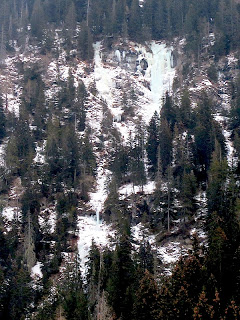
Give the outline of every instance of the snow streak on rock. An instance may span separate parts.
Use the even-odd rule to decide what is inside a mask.
[[[101,42],[97,42],[94,46],[95,50],[94,61],[95,65],[94,74],[96,83],[96,87],[101,97],[107,104],[110,109],[113,116],[118,117],[122,112],[121,108],[115,108],[113,107],[116,96],[114,95],[115,89],[114,91],[115,80],[114,80],[117,75],[121,73],[121,69],[119,68],[108,68],[103,65],[101,55]]]
[[[97,184],[95,192],[90,193],[90,200],[89,202],[90,206],[98,216],[100,214],[103,209],[105,200],[106,200],[107,196],[107,182],[109,176],[110,178],[110,171],[104,168],[105,159],[101,161],[98,167],[96,180]],[[99,220],[98,218],[97,216],[97,220]]]
[[[7,140],[3,142],[2,143],[0,146],[0,166],[4,167],[3,166],[5,165],[5,161],[4,156],[5,158],[5,152],[7,144]]]
[[[238,163],[238,158],[236,155],[236,151],[233,145],[233,142],[231,138],[232,132],[231,130],[227,130],[227,124],[229,120],[228,118],[223,116],[219,114],[216,114],[214,117],[216,121],[220,124],[222,128],[222,132],[224,136],[227,150],[227,158],[229,167],[236,167]]]

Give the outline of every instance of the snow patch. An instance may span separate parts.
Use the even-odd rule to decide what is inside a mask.
[[[238,164],[238,159],[236,151],[233,145],[233,142],[231,138],[232,132],[231,130],[227,130],[227,128],[228,118],[223,116],[219,114],[216,114],[214,117],[215,120],[220,124],[222,128],[222,132],[224,136],[227,149],[227,159],[229,167],[236,167]]]
[[[18,214],[19,209],[16,207],[4,207],[1,214],[6,220],[10,222],[14,220],[15,218],[16,220],[16,218],[19,213]]]
[[[32,268],[31,273],[31,277],[34,278],[42,278],[43,276],[41,269],[41,267],[44,265],[40,262],[37,262],[35,266],[33,267]]]
[[[89,194],[90,199],[89,203],[91,208],[96,212],[100,213],[103,209],[105,200],[106,200],[107,196],[107,184],[109,177],[110,179],[111,172],[107,169],[104,168],[104,162],[106,161],[101,161],[98,167],[97,171],[96,184],[97,184],[96,191]]]
[[[45,149],[47,141],[45,140],[42,145],[37,145],[35,150],[36,152],[36,153],[35,157],[33,161],[36,163],[43,164],[45,163]]]
[[[79,234],[78,247],[78,251],[80,258],[80,264],[82,275],[85,276],[87,271],[86,264],[88,260],[88,256],[93,240],[98,247],[104,247],[109,244],[109,238],[114,236],[116,232],[112,231],[110,226],[103,222],[101,224],[97,224],[96,217],[84,216],[79,218],[78,222]]]
[[[148,183],[142,186],[138,185],[139,186],[135,186],[132,184],[127,184],[119,188],[119,192],[120,196],[122,196],[129,197],[131,194],[136,193],[142,192],[146,194],[152,194],[154,191],[156,187],[156,185],[155,181],[149,181]]]
[[[20,212],[18,207],[12,207],[8,206],[3,208],[1,214],[0,212],[0,217],[2,217],[3,222],[4,220],[4,225],[7,232],[9,232],[12,230],[13,224],[14,221],[19,222],[21,222],[21,218],[22,216],[21,212]]]
[[[51,205],[46,208],[43,208],[38,216],[39,224],[42,232],[45,233],[49,233],[51,234],[55,232],[57,216],[56,210],[56,206],[55,205]]]
[[[0,166],[4,166],[5,164],[5,158],[4,160],[5,155],[5,151],[7,143],[6,141],[6,143],[2,143],[0,146]]]

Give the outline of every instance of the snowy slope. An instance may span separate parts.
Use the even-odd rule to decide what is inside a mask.
[[[176,71],[173,67],[172,54],[172,47],[166,47],[164,43],[151,42],[148,46],[134,45],[135,62],[135,66],[128,63],[129,59],[126,52],[115,51],[115,58],[119,61],[117,66],[108,65],[102,61],[102,51],[101,42],[97,42],[94,47],[95,48],[94,65],[94,75],[98,92],[101,97],[107,104],[112,114],[114,119],[120,119],[124,112],[121,100],[121,92],[118,87],[118,83],[120,78],[122,86],[124,84],[131,86],[131,88],[142,93],[138,97],[138,108],[134,110],[136,116],[130,120],[125,122],[126,125],[120,121],[115,121],[120,123],[115,123],[116,127],[120,132],[125,142],[129,137],[129,133],[133,131],[140,117],[147,125],[155,111],[159,112],[162,103],[162,99],[167,91],[171,92],[173,80],[175,76]],[[142,70],[141,63],[144,61],[147,66],[146,70]],[[121,66],[124,60],[127,68]]]
[[[41,57],[37,49],[28,47],[28,53],[22,54],[17,52],[15,56],[6,58],[6,67],[0,72],[0,79],[6,89],[3,98],[7,95],[7,103],[8,111],[12,111],[18,116],[22,89],[20,85],[22,78],[17,69],[17,64],[22,63],[26,65],[40,61],[46,63],[46,71],[43,75],[43,79],[46,85],[45,95],[48,101],[54,100],[59,88],[59,81],[66,81],[71,70],[76,86],[81,78],[88,90],[96,84],[96,94],[90,93],[87,105],[87,126],[90,130],[90,135],[98,165],[95,183],[89,194],[90,199],[86,207],[86,215],[78,218],[79,237],[78,246],[82,271],[84,268],[92,239],[99,245],[103,246],[109,243],[108,236],[114,236],[111,226],[107,226],[102,220],[101,216],[108,193],[107,187],[111,178],[111,171],[109,171],[109,156],[113,142],[111,136],[103,135],[103,130],[110,130],[110,128],[103,128],[103,121],[106,114],[110,115],[111,128],[114,128],[119,135],[123,144],[127,143],[130,135],[135,136],[138,124],[146,127],[155,111],[159,113],[166,91],[172,91],[172,85],[177,72],[173,62],[173,52],[174,48],[163,43],[152,41],[143,45],[128,41],[123,44],[120,40],[111,50],[104,47],[103,43],[99,42],[94,44],[94,62],[90,65],[76,58],[69,61],[66,57],[66,53],[62,47],[62,40],[56,32],[55,45],[58,49],[59,55],[58,59],[51,57]],[[151,242],[156,248],[163,261],[167,264],[176,260],[182,253],[181,245],[178,241],[166,243],[162,248],[157,248],[155,237],[148,235]],[[120,200],[126,199],[133,193],[143,192],[145,194],[152,194],[155,189],[155,182],[148,179],[144,187],[127,184],[119,189]],[[53,233],[56,226],[56,209],[53,204],[51,208],[42,208],[39,217],[39,222],[42,229],[46,229]],[[224,117],[220,114],[215,117],[222,126],[228,149],[228,159],[229,165],[235,161],[234,151],[231,139],[231,132],[223,125]],[[207,78],[206,74],[202,72],[196,85],[191,88],[190,93],[195,94],[206,88],[214,89],[214,84]],[[6,205],[2,214],[9,227],[16,215],[16,206],[10,206]],[[46,141],[36,146],[34,162],[39,165],[45,163],[44,152]],[[131,114],[126,112],[123,100],[123,91],[129,96],[133,90],[135,97],[126,101],[132,108]],[[5,141],[0,147],[0,163],[4,166]],[[223,106],[229,106],[226,84],[224,91],[225,96],[221,96],[224,101]],[[144,230],[144,226],[135,226],[134,233],[140,240],[140,229]],[[204,238],[202,231],[192,229],[192,234],[196,231]],[[219,80],[222,84],[223,78],[220,74]],[[231,56],[228,62],[232,63]],[[88,216],[92,213],[96,216]],[[19,220],[21,216],[19,212]]]
[[[93,241],[98,246],[103,248],[104,246],[108,245],[111,237],[114,237],[115,232],[111,230],[111,226],[106,225],[106,223],[99,221],[96,216],[88,217],[90,216],[85,216],[79,218],[78,224],[79,232],[78,251],[80,259],[80,263],[81,269],[83,276],[85,276],[87,269],[86,263],[87,263],[89,251],[91,247]]]
[[[117,120],[114,123],[115,128],[120,132],[122,138],[126,143],[129,138],[130,134],[134,134],[140,117],[147,125],[155,111],[159,112],[164,95],[166,91],[171,91],[172,84],[175,74],[175,70],[172,66],[172,48],[168,47],[161,43],[151,42],[149,46],[135,45],[134,49],[136,62],[135,69],[129,63],[127,68],[121,66],[121,61],[128,58],[126,53],[116,50],[114,55],[119,64],[114,65],[105,63],[102,60],[104,47],[103,49],[100,41],[94,45],[94,79],[100,100],[105,102],[113,118]],[[79,224],[79,239],[78,246],[82,269],[85,263],[92,239],[99,245],[107,245],[107,237],[110,231],[101,221],[100,215],[107,197],[107,183],[111,176],[111,172],[107,170],[108,156],[107,148],[105,150],[105,157],[103,158],[96,153],[98,160],[98,166],[95,189],[89,194],[90,198],[89,205],[92,210],[96,213],[96,217],[81,217]],[[136,87],[143,92],[143,96],[137,99],[138,107],[135,111],[135,117],[122,122],[121,117],[124,113],[123,106],[121,102],[121,92],[117,85],[120,78],[122,83],[130,82],[132,87]],[[101,103],[95,103],[92,107],[92,112],[88,114],[88,122],[92,129],[95,133],[95,137],[101,133],[101,123],[103,115],[103,111]],[[131,185],[121,187],[120,195],[125,196],[129,196],[132,192],[136,192],[140,191],[140,186],[133,189]],[[143,189],[145,193],[153,193],[155,186],[154,182],[150,181]],[[147,63],[147,69],[142,73],[140,62],[144,59]]]

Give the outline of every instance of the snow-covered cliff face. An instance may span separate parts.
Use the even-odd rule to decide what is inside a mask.
[[[113,145],[117,141],[123,144],[128,143],[130,136],[134,137],[139,127],[146,127],[155,111],[160,111],[163,97],[167,91],[172,92],[172,86],[175,78],[179,76],[178,69],[181,59],[176,53],[182,44],[172,46],[153,41],[143,45],[131,42],[116,42],[111,49],[105,48],[103,43],[97,42],[94,46],[94,60],[90,65],[75,58],[66,59],[67,55],[57,37],[55,44],[59,47],[59,56],[58,60],[52,55],[42,56],[38,48],[30,49],[23,54],[19,50],[5,61],[6,67],[0,70],[0,78],[3,89],[3,97],[9,112],[13,111],[18,117],[22,88],[21,83],[22,77],[18,70],[19,64],[26,68],[32,63],[38,63],[44,67],[42,77],[45,84],[45,96],[47,101],[51,100],[59,89],[58,80],[67,81],[70,69],[74,77],[76,85],[81,78],[89,92],[86,122],[93,145],[98,167],[95,183],[89,195],[90,199],[86,206],[86,217],[79,217],[78,250],[82,263],[82,270],[93,238],[98,245],[105,245],[108,241],[108,235],[113,236],[112,229],[100,221],[106,199],[108,195],[108,185],[111,178],[111,172],[109,168],[109,160]],[[225,80],[224,67],[222,67],[217,84],[210,81],[204,69],[194,70],[192,77],[189,82],[190,94],[195,97],[202,89],[211,89],[220,105],[225,108],[229,108],[228,84]],[[143,191],[145,195],[153,194],[155,187],[155,182],[148,179],[145,186],[139,186],[125,185],[118,189],[121,199],[125,199],[135,192]],[[54,232],[56,221],[56,207],[53,202],[46,210],[50,212],[48,217],[43,210],[39,216],[40,227],[44,229],[44,224],[47,218],[50,231]],[[14,216],[21,217],[18,206],[10,204],[3,209],[3,216],[6,223],[6,230],[11,230],[11,222]],[[44,163],[44,149],[47,141],[43,141],[41,145],[37,146],[35,161],[40,165]],[[223,131],[229,144],[229,162],[232,162],[234,155],[229,132]],[[3,163],[6,141],[0,147],[0,163]],[[236,62],[233,57],[229,56],[226,63],[230,67]],[[224,125],[224,119],[218,113],[215,118]],[[97,89],[94,94],[89,90],[94,83]],[[89,217],[90,213],[97,216],[94,218]],[[173,261],[177,259],[178,255],[174,255]],[[199,198],[199,207],[203,201]],[[218,90],[223,87],[223,93]],[[136,237],[139,237],[136,227]],[[108,125],[106,126],[106,116]]]
[[[145,45],[126,41],[123,45],[120,41],[112,45],[111,49],[105,48],[102,42],[97,42],[94,46],[94,60],[90,65],[73,57],[67,60],[67,54],[62,46],[62,42],[57,32],[54,44],[58,49],[59,55],[57,61],[54,55],[49,54],[45,56],[41,55],[41,48],[28,46],[23,54],[20,49],[16,47],[16,52],[5,59],[5,66],[0,71],[0,77],[4,103],[6,104],[6,112],[14,112],[18,116],[21,103],[22,85],[21,81],[23,80],[22,71],[37,63],[41,66],[43,79],[45,86],[45,95],[47,102],[53,101],[59,89],[58,85],[59,81],[67,81],[71,69],[76,86],[81,78],[88,90],[95,82],[97,90],[95,94],[89,93],[86,124],[90,131],[98,166],[95,185],[89,194],[90,200],[87,205],[87,211],[96,214],[96,219],[91,219],[82,217],[79,221],[79,239],[78,248],[83,264],[86,260],[87,254],[93,238],[99,244],[106,244],[110,229],[101,224],[101,216],[108,193],[107,186],[111,177],[111,173],[108,169],[109,163],[109,155],[114,142],[111,135],[107,136],[104,132],[114,129],[116,134],[122,143],[126,144],[130,136],[134,136],[136,132],[136,127],[140,124],[145,127],[155,111],[159,112],[165,91],[171,91],[173,81],[176,71],[176,63],[173,53],[173,48],[163,43],[151,42]],[[46,210],[50,212],[48,217],[46,215],[44,209],[39,216],[39,223],[42,230],[46,229],[44,225],[48,218],[49,228],[54,233],[56,218],[56,206],[53,202]],[[37,144],[35,162],[42,166],[45,162],[44,151],[46,144],[46,140]],[[7,213],[10,209],[14,216],[19,209],[7,206],[2,212],[8,225],[8,230],[11,230],[11,223]],[[146,193],[153,193],[155,182],[148,181],[144,189]],[[4,164],[4,158],[6,140],[1,146],[1,160]],[[108,128],[102,126],[106,113],[110,120]],[[133,192],[132,186],[125,186],[126,191],[122,197]],[[102,150],[98,147],[101,142]],[[18,67],[22,68],[20,73]]]
[[[125,142],[129,137],[128,133],[133,131],[135,125],[140,120],[147,124],[151,118],[155,111],[159,112],[166,91],[171,92],[173,81],[176,71],[176,60],[173,54],[173,48],[169,47],[162,43],[151,42],[145,46],[132,43],[128,43],[128,45],[117,45],[110,50],[104,49],[99,41],[95,46],[94,71],[96,86],[100,96],[106,102],[115,122],[115,126],[121,134]],[[130,105],[135,105],[130,115],[126,109],[130,109]]]
[[[173,60],[173,48],[161,43],[152,42],[145,46],[131,43],[127,46],[122,47],[118,45],[118,49],[105,50],[100,41],[94,45],[94,68],[93,75],[100,100],[104,101],[113,119],[113,125],[122,139],[123,143],[127,143],[130,135],[135,135],[136,127],[141,120],[146,126],[156,110],[158,113],[162,103],[162,99],[167,91],[171,92],[173,80],[175,75],[175,63]],[[99,158],[95,189],[90,195],[90,199],[89,203],[91,210],[97,214],[95,219],[87,217],[80,219],[79,238],[78,248],[82,263],[86,262],[87,254],[93,240],[99,245],[104,245],[108,236],[111,232],[100,220],[101,215],[107,195],[106,185],[111,176],[111,172],[107,169],[108,163],[109,141],[105,141],[105,158]],[[91,118],[91,113],[88,115],[89,119],[89,124],[96,133],[95,140],[101,132],[99,125],[104,116],[103,107],[100,103],[95,105],[97,112],[92,114],[95,118]],[[146,189],[146,193],[152,193],[155,187],[155,183],[150,183]],[[126,109],[134,102],[133,113],[127,114]],[[124,195],[133,193],[132,186],[127,186]],[[134,99],[129,98],[124,102],[124,95],[129,95],[133,90]]]

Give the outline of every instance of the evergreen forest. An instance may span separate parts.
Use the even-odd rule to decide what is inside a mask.
[[[235,320],[240,319],[240,0],[0,0],[0,320],[177,320]],[[153,111],[157,90],[163,93]],[[154,49],[159,47],[165,55],[162,59],[160,51]]]

